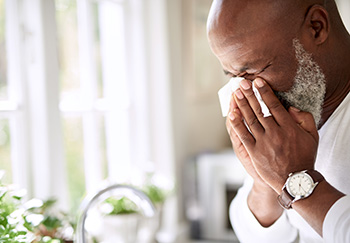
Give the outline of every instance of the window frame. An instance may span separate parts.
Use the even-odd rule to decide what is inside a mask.
[[[6,9],[9,100],[1,103],[5,109],[0,110],[0,116],[9,116],[11,123],[11,156],[13,168],[13,182],[21,187],[28,189],[28,197],[48,198],[56,197],[61,208],[68,209],[68,190],[66,176],[61,118],[62,114],[73,112],[82,112],[84,119],[84,163],[86,191],[94,191],[103,179],[100,171],[99,156],[94,149],[98,146],[97,135],[92,129],[96,126],[95,113],[108,113],[106,133],[108,136],[107,141],[109,180],[119,183],[125,179],[125,173],[119,169],[128,159],[127,166],[143,167],[146,162],[152,161],[156,171],[168,178],[175,178],[171,113],[169,82],[170,82],[168,60],[166,5],[165,0],[151,0],[110,1],[111,3],[124,5],[123,26],[119,26],[125,31],[124,45],[129,55],[124,54],[125,62],[124,72],[127,88],[133,97],[120,106],[111,106],[111,101],[119,103],[112,94],[108,94],[102,99],[97,99],[96,89],[96,70],[91,60],[91,51],[92,31],[89,18],[92,3],[106,3],[106,0],[76,0],[79,5],[78,17],[79,21],[80,65],[85,72],[81,72],[80,78],[86,80],[84,103],[88,105],[77,110],[67,110],[59,97],[59,71],[56,34],[55,0],[6,0]],[[129,142],[118,140],[118,126],[114,125],[120,121],[119,117],[124,117],[123,124],[128,127]],[[116,144],[122,145],[120,150],[112,149]],[[124,152],[124,159],[120,159],[120,152]]]
[[[22,188],[26,188],[28,192],[28,197],[36,197],[44,199],[55,197],[59,199],[59,203],[62,208],[67,208],[67,198],[66,183],[63,165],[62,128],[60,122],[60,114],[58,108],[58,79],[58,68],[56,48],[56,29],[54,1],[36,0],[31,1],[11,0],[6,0],[6,44],[8,67],[8,89],[9,103],[14,107],[8,115],[10,120],[11,152],[13,179],[13,183]]]

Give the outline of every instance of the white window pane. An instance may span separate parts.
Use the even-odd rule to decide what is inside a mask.
[[[80,202],[85,193],[85,182],[84,165],[84,161],[82,121],[82,117],[67,117],[63,119],[64,143],[66,162],[68,186],[69,193],[70,205],[73,210],[78,208]]]
[[[7,65],[6,57],[5,28],[5,2],[4,0],[0,0],[0,100],[5,100],[8,98],[7,93]]]
[[[128,87],[126,46],[125,39],[125,6],[122,4],[107,1],[99,3],[99,23],[101,46],[101,58],[102,74],[104,89],[104,96],[111,108],[110,112],[106,115],[107,152],[109,166],[109,179],[113,181],[121,183],[129,180],[131,171],[130,169],[132,163],[131,159],[132,149],[130,145],[130,99]]]
[[[98,22],[98,6],[96,2],[83,0],[78,1],[66,0],[56,0],[56,11],[58,31],[60,70],[61,96],[61,100],[84,100],[85,104],[86,94],[96,98],[102,98],[102,90],[101,65]]]
[[[4,170],[5,171],[5,175],[2,181],[2,182],[7,183],[11,183],[12,181],[12,177],[11,156],[10,135],[9,125],[9,121],[6,119],[0,119],[0,170]]]
[[[73,210],[77,208],[82,198],[85,194],[86,190],[85,188],[89,188],[89,183],[95,183],[94,186],[98,186],[101,181],[107,177],[107,166],[105,138],[104,117],[100,114],[92,115],[88,113],[83,115],[73,114],[65,114],[63,120],[64,138],[66,158],[67,166],[66,164],[69,191],[70,205]],[[93,131],[89,133],[86,131],[87,129]],[[91,189],[96,189],[90,185]]]
[[[101,148],[101,144],[105,144],[105,139],[101,142],[101,130],[104,134],[104,128],[100,128],[105,122],[100,121],[97,103],[98,98],[102,96],[102,86],[100,66],[99,49],[99,33],[97,28],[97,4],[91,1],[81,0],[74,1],[56,0],[56,12],[57,18],[59,46],[61,95],[60,108],[63,113],[64,119],[64,126],[67,166],[68,170],[70,197],[73,208],[77,206],[77,204],[86,191],[95,190],[106,176],[106,162],[105,149]],[[79,131],[79,139],[77,139],[71,130],[74,122],[75,132]],[[69,145],[72,141],[76,141],[72,148]]]
[[[61,92],[61,96],[69,92],[78,92],[80,87],[79,76],[79,62],[78,43],[77,24],[76,1],[68,0],[56,0],[56,14],[58,37],[59,46],[58,47],[59,54],[60,76]]]

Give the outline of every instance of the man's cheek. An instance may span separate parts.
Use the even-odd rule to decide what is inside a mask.
[[[282,92],[276,91],[274,91],[274,93],[276,96],[280,101],[287,111],[290,107],[292,105],[286,100],[285,100],[281,94],[282,94]]]

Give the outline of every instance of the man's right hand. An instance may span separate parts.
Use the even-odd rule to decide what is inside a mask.
[[[236,155],[242,164],[249,175],[253,178],[254,182],[253,187],[248,197],[248,206],[261,225],[265,227],[271,226],[282,214],[283,210],[280,206],[277,201],[277,195],[275,191],[267,184],[263,180],[256,171],[254,167],[250,157],[246,149],[237,135],[234,130],[231,124],[230,117],[231,112],[234,112],[242,117],[239,110],[237,105],[233,97],[232,97],[230,105],[230,110],[226,120],[226,127],[229,134],[233,149]]]
[[[238,107],[233,96],[232,96],[230,104],[230,110],[226,120],[226,127],[231,140],[232,146],[235,153],[247,172],[254,180],[256,182],[262,186],[264,186],[268,189],[269,187],[262,179],[258,174],[255,169],[252,162],[250,157],[246,149],[234,130],[232,126],[231,120],[230,116],[232,112],[234,112],[240,116],[242,120],[243,119],[241,115]]]

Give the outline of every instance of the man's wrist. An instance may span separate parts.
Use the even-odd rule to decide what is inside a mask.
[[[275,204],[278,193],[275,192],[275,190],[265,183],[254,182],[250,193],[248,197],[250,197],[254,200],[258,200],[263,202],[266,204]]]
[[[272,191],[270,190],[274,191],[273,188],[264,181],[262,179],[258,178],[259,179],[254,179],[253,188],[254,188],[259,191],[261,190]]]
[[[315,170],[305,170],[297,172],[290,173],[288,178],[283,186],[282,191],[278,197],[278,201],[281,206],[286,209],[290,209],[293,203],[299,200],[304,199],[310,196],[313,192],[315,188],[320,182],[324,180],[322,174]]]
[[[276,200],[277,194],[270,186],[265,183],[254,182],[253,186],[249,194],[247,199],[248,207],[255,217],[263,227],[269,227],[282,215],[283,209],[281,208]]]

